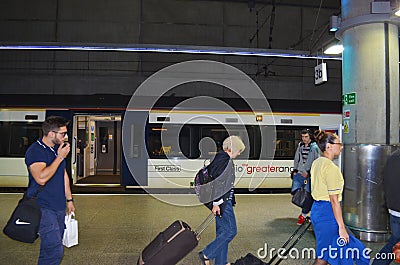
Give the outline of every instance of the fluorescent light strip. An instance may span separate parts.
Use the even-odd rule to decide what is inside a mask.
[[[300,59],[312,59],[341,60],[341,57],[327,56],[314,56],[306,54],[306,52],[299,51],[258,49],[234,48],[194,46],[189,47],[179,46],[168,47],[165,45],[149,45],[129,47],[129,46],[124,47],[112,46],[89,46],[67,45],[0,45],[0,50],[61,50],[84,51],[106,51],[129,52],[149,52],[172,53],[201,54],[228,55],[248,56],[265,57],[297,58]]]

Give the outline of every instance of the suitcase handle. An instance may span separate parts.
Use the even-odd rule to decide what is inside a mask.
[[[199,240],[200,236],[207,228],[216,217],[212,212],[211,212],[205,219],[195,230],[196,235]]]
[[[285,248],[298,232],[305,226],[304,230],[299,234],[299,235],[285,251],[281,256],[280,259],[274,264],[276,265],[281,264],[279,263],[283,260],[282,257],[286,257],[286,256],[289,252],[297,243],[303,236],[307,231],[311,224],[310,217],[306,217],[305,223],[304,221],[303,224],[299,226],[286,242],[283,244],[281,248]],[[268,263],[268,264],[272,264],[273,261],[277,258],[280,253],[276,253],[271,259]]]

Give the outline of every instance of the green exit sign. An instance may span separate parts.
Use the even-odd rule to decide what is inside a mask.
[[[344,105],[355,105],[356,103],[356,92],[351,93],[345,94],[342,96],[343,104]]]

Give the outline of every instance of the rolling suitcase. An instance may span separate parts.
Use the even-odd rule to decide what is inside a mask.
[[[198,244],[201,234],[215,218],[215,217],[212,213],[193,231],[188,224],[180,220],[174,222],[164,231],[158,234],[158,236],[145,247],[138,260],[137,265],[174,265],[194,249]]]
[[[236,262],[232,265],[272,265],[275,260],[279,257],[279,258],[275,264],[276,265],[280,264],[280,263],[288,254],[290,250],[294,247],[307,231],[311,224],[310,218],[308,217],[307,217],[304,223],[298,227],[285,243],[282,245],[281,249],[285,249],[283,253],[279,252],[274,255],[269,262],[263,262],[262,260],[250,253],[249,252],[246,256],[239,259],[235,261]],[[299,233],[300,231],[300,233],[296,239],[293,238]],[[291,245],[287,248],[285,247],[288,246],[291,241],[292,241]]]

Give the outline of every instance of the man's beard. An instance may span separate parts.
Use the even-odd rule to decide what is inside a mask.
[[[55,145],[61,145],[62,144],[62,140],[61,142],[58,138],[54,138],[53,140],[52,138],[52,143]]]

